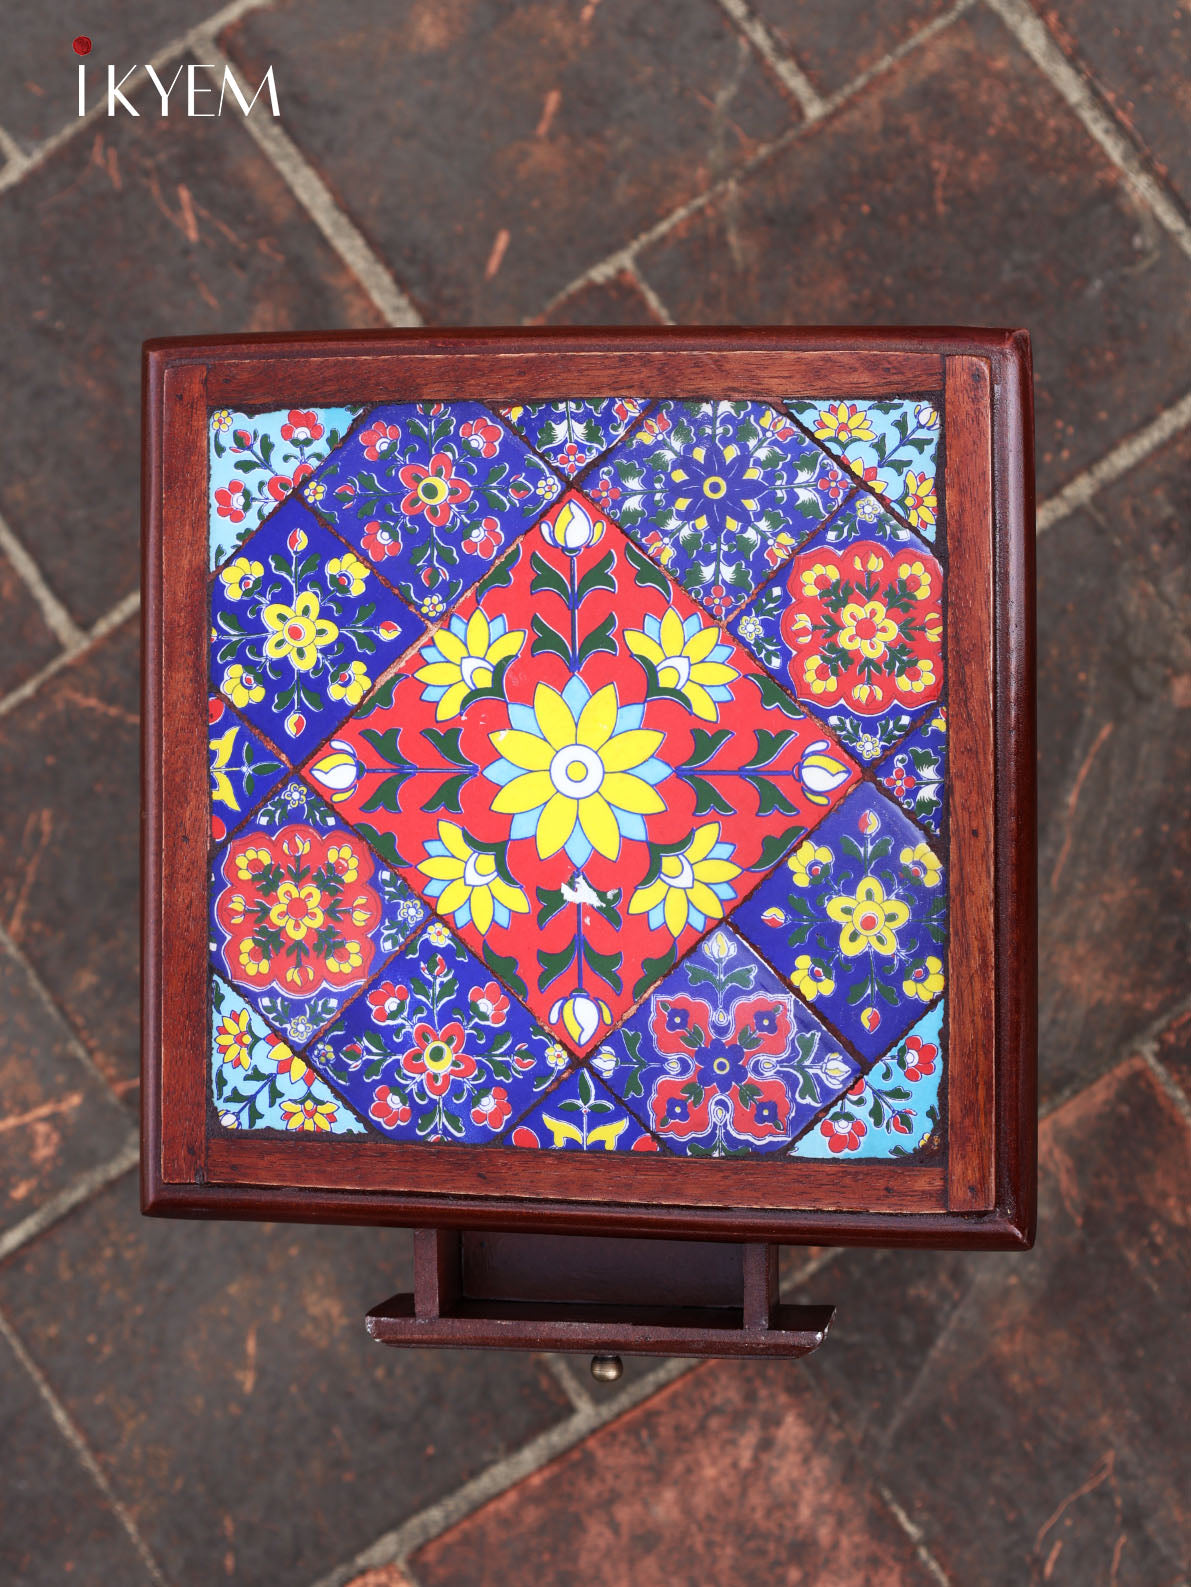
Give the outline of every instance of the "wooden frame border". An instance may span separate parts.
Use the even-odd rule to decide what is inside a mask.
[[[142,1206],[148,1214],[695,1236],[706,1238],[1019,1248],[1032,1243],[1035,1211],[1035,953],[1033,492],[1029,341],[1025,333],[947,329],[884,331],[772,330],[381,332],[163,340],[144,346],[144,773]],[[475,396],[490,400],[621,394],[748,397],[926,395],[944,403],[952,768],[952,943],[964,943],[961,974],[949,963],[950,1074],[947,1165],[861,1162],[775,1165],[568,1159],[488,1148],[464,1168],[455,1149],[363,1142],[302,1142],[303,1186],[294,1186],[295,1150],[282,1141],[207,1139],[205,1067],[193,1063],[196,1011],[206,1027],[206,427],[208,406],[264,407],[294,400],[317,403]]]

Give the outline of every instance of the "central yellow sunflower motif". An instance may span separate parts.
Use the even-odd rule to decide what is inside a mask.
[[[512,815],[511,839],[534,836],[539,857],[546,859],[565,848],[573,863],[582,866],[594,851],[613,861],[619,856],[621,838],[647,840],[644,815],[660,813],[667,807],[655,787],[671,770],[653,755],[663,741],[663,733],[640,728],[645,709],[640,705],[620,707],[615,684],[609,684],[592,694],[578,677],[572,677],[561,693],[544,683],[537,684],[532,707],[511,703],[509,713],[513,726],[490,734],[490,740],[501,759],[485,769],[484,775],[501,786],[492,803],[494,812]]]
[[[889,642],[896,638],[898,631],[896,623],[889,617],[887,608],[883,602],[873,599],[862,604],[850,603],[844,606],[840,614],[841,630],[838,641],[846,650],[855,651],[872,660],[879,660],[886,652]]]
[[[276,901],[269,910],[269,921],[275,927],[283,930],[287,936],[296,941],[304,939],[309,931],[317,930],[324,922],[323,896],[319,887],[310,883],[300,887],[289,881],[283,881],[277,889]]]
[[[741,867],[730,860],[734,845],[720,841],[720,823],[713,822],[696,829],[681,849],[661,856],[659,875],[634,891],[628,907],[629,915],[648,914],[650,926],[656,929],[663,923],[674,938],[678,938],[688,923],[702,931],[709,919],[722,919],[724,914],[723,902],[736,896],[730,882],[741,873]]]
[[[478,607],[467,620],[456,614],[420,654],[424,664],[414,675],[425,687],[423,699],[436,701],[436,720],[443,721],[457,715],[468,694],[491,688],[499,665],[518,655],[526,639],[526,629],[509,630],[505,618],[499,615],[492,624]]]
[[[479,934],[484,935],[494,922],[501,927],[509,926],[511,913],[528,914],[529,904],[524,890],[502,877],[494,854],[474,847],[458,824],[441,819],[438,824],[438,839],[427,843],[428,858],[418,864],[418,870],[432,881],[425,894],[433,900],[439,914],[452,915],[458,928],[471,923]]]
[[[282,603],[273,603],[263,608],[262,617],[267,627],[272,631],[264,647],[265,655],[274,660],[289,659],[296,670],[310,672],[318,660],[318,651],[333,642],[339,635],[337,624],[319,616],[320,604],[318,595],[313,591],[305,591],[297,596],[292,606]]]
[[[672,606],[661,619],[647,614],[644,630],[625,629],[624,637],[630,651],[653,667],[662,688],[676,691],[684,697],[696,717],[710,722],[718,719],[717,701],[731,700],[731,693],[727,686],[740,676],[738,669],[725,663],[733,648],[722,642],[721,631],[713,625],[704,625],[698,615],[692,615],[684,622]]]
[[[840,952],[849,957],[855,957],[865,951],[872,951],[887,957],[897,952],[896,930],[909,920],[909,907],[900,900],[887,898],[881,882],[871,874],[860,881],[854,897],[840,895],[827,901],[826,910],[829,917],[843,926],[840,936]]]

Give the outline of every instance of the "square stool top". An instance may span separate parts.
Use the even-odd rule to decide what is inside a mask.
[[[1028,338],[1018,331],[379,333],[157,341],[146,346],[145,573],[144,1201],[153,1213],[1005,1246],[1032,1239],[1034,1160],[1033,512]]]

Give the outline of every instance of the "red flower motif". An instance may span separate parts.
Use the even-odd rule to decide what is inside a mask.
[[[246,501],[245,486],[239,480],[229,482],[228,486],[217,488],[215,492],[215,498],[218,516],[228,518],[234,524],[242,522],[246,514]]]
[[[402,1057],[402,1067],[406,1073],[423,1080],[426,1091],[433,1097],[445,1096],[455,1078],[466,1079],[476,1072],[476,1063],[463,1049],[465,1034],[462,1024],[452,1021],[439,1032],[426,1023],[416,1025],[414,1033],[415,1045]]]
[[[399,478],[407,493],[401,503],[401,510],[410,517],[425,512],[428,521],[437,528],[448,524],[453,507],[471,498],[471,486],[465,481],[455,477],[453,460],[444,452],[435,453],[428,467],[417,463],[407,464],[399,470]]]
[[[714,616],[721,617],[726,616],[733,603],[733,597],[719,584],[715,584],[705,598],[704,603]]]
[[[383,1126],[389,1128],[408,1123],[411,1117],[411,1109],[399,1094],[386,1085],[381,1085],[374,1090],[374,1099],[369,1110],[370,1116],[375,1119]]]
[[[358,438],[364,449],[364,455],[368,460],[375,461],[387,455],[399,441],[401,432],[398,426],[376,422],[361,432]]]
[[[408,999],[408,989],[403,985],[396,985],[389,980],[380,984],[368,994],[367,1000],[370,1006],[372,1020],[378,1024],[389,1023],[397,1018]]]
[[[300,445],[308,444],[322,438],[325,428],[319,423],[316,412],[305,410],[289,410],[288,421],[281,426],[280,433],[285,441],[295,441]]]
[[[820,475],[815,487],[833,506],[852,488],[852,481],[845,477],[841,471],[833,467],[829,467]]]
[[[460,430],[461,438],[474,444],[484,458],[490,458],[497,452],[501,436],[501,430],[496,423],[484,417],[477,417],[464,424]]]
[[[498,983],[491,981],[482,987],[472,987],[469,997],[473,1010],[479,1018],[495,1026],[501,1026],[505,1021],[509,1007],[508,998],[502,991]]]
[[[889,775],[880,779],[883,785],[887,787],[896,797],[901,798],[909,794],[917,784],[917,779],[908,771],[904,765],[897,764]]]
[[[914,1081],[933,1074],[938,1051],[936,1044],[924,1043],[918,1036],[911,1036],[906,1040],[907,1061],[904,1073],[908,1080]]]
[[[582,467],[586,460],[586,454],[575,442],[569,442],[562,450],[558,457],[558,462],[567,474],[573,476]]]
[[[522,1148],[540,1148],[540,1140],[533,1130],[523,1124],[513,1131],[511,1141],[514,1146]]]
[[[633,1151],[650,1152],[659,1152],[660,1149],[657,1142],[650,1136],[642,1135],[633,1145],[630,1149]]]
[[[868,1130],[862,1120],[854,1119],[825,1119],[820,1126],[820,1132],[827,1139],[830,1152],[834,1154],[857,1150]]]
[[[472,1122],[478,1125],[485,1125],[494,1131],[501,1129],[510,1116],[512,1110],[504,1088],[497,1086],[481,1098],[471,1110]]]
[[[464,540],[464,548],[473,554],[491,559],[503,543],[504,538],[497,519],[493,517],[485,517],[478,526],[474,526]]]
[[[290,477],[278,474],[273,476],[268,482],[268,490],[275,500],[280,501],[294,490],[304,479],[313,474],[313,467],[306,463],[299,463]]]
[[[380,562],[386,558],[399,554],[402,548],[401,539],[395,530],[375,520],[367,522],[362,539],[362,546],[367,555],[375,562]]]
[[[225,713],[225,702],[217,696],[210,696],[209,701],[209,725],[214,725],[222,719]]]
[[[601,478],[592,488],[589,493],[591,500],[605,512],[610,512],[622,493],[619,487],[607,479]]]

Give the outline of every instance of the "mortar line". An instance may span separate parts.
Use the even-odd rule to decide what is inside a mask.
[[[32,555],[12,531],[4,518],[0,515],[0,547],[32,595],[46,625],[65,649],[77,646],[83,641],[83,632],[75,623],[66,608],[53,592]]]
[[[83,656],[105,637],[139,610],[140,600],[139,590],[134,590],[120,600],[88,630],[84,631],[81,642],[72,649],[65,650],[0,700],[0,719],[35,695],[43,684],[68,665]]]
[[[0,1235],[0,1261],[5,1260],[103,1189],[138,1165],[140,1152],[139,1137],[134,1130],[115,1156],[76,1177],[71,1183],[41,1204],[35,1211]]]
[[[453,1493],[431,1504],[349,1560],[318,1579],[311,1587],[342,1587],[359,1573],[393,1563],[408,1572],[408,1559],[415,1551],[566,1452],[590,1435],[700,1365],[696,1361],[668,1360],[654,1372],[627,1387],[622,1393],[587,1411],[578,1411],[472,1478]]]
[[[594,1396],[589,1393],[579,1375],[572,1366],[566,1354],[555,1352],[544,1354],[542,1358],[571,1403],[574,1410],[584,1412],[590,1410],[596,1403]]]
[[[634,259],[626,267],[626,273],[653,313],[665,324],[673,325],[677,322],[652,285],[644,279]]]
[[[952,1582],[926,1544],[923,1531],[912,1519],[899,1503],[886,1483],[879,1479],[874,1479],[876,1490],[895,1520],[912,1544],[919,1559],[939,1587],[953,1587]]]
[[[0,153],[6,162],[21,162],[24,158],[24,153],[16,139],[9,133],[5,127],[0,126]]]
[[[1085,78],[1063,53],[1040,17],[1031,9],[1026,0],[985,0],[1033,63],[1059,93],[1087,131],[1121,173],[1134,192],[1185,253],[1191,258],[1191,226],[1162,185],[1145,167],[1137,151],[1112,113],[1099,101]]]
[[[1191,425],[1191,392],[1188,392],[1149,423],[1129,436],[1042,504],[1037,513],[1037,531],[1041,533],[1052,527],[1078,508],[1088,505],[1099,490],[1118,479],[1185,428]]]
[[[357,227],[336,201],[326,183],[275,118],[244,116],[244,127],[287,185],[304,210],[369,297],[389,327],[416,328],[423,324],[421,315]],[[214,58],[212,64],[205,63],[214,82],[221,82],[224,68],[231,64],[211,33],[199,32],[195,43]]]
[[[719,0],[720,7],[746,38],[798,104],[807,121],[822,119],[825,102],[806,75],[790,55],[780,50],[767,26],[753,11],[746,0]]]

